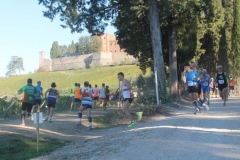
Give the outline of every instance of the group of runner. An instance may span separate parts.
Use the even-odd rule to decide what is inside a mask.
[[[43,96],[43,89],[39,80],[36,87],[32,85],[32,80],[30,77],[27,81],[27,85],[23,86],[18,92],[18,94],[24,93],[24,96],[22,100],[22,106],[21,117],[22,123],[19,125],[25,126],[25,115],[26,113],[31,117],[34,111],[36,105],[39,113],[41,107],[45,101],[42,101],[42,97],[45,96],[46,103],[47,109],[47,114],[45,120],[52,123],[52,118],[57,99],[59,98],[59,93],[56,87],[57,87],[55,82],[52,83],[50,88],[46,91]],[[109,99],[110,91],[108,86],[105,87],[104,82],[99,90],[97,85],[92,89],[88,81],[85,81],[83,86],[81,89],[80,83],[75,83],[71,90],[72,102],[70,107],[71,111],[74,105],[78,110],[78,118],[77,125],[80,125],[82,121],[82,114],[83,110],[87,110],[87,115],[89,124],[87,129],[90,130],[92,129],[92,124],[91,109],[96,107],[96,102],[97,104],[98,99],[102,100],[104,110],[106,110],[107,102]],[[126,114],[130,121],[129,127],[136,125],[136,123],[133,118],[130,112],[129,108],[131,104],[133,99],[132,94],[132,88],[130,82],[124,78],[124,75],[121,71],[117,76],[122,83],[120,91],[122,96],[123,112]],[[133,113],[138,116],[138,120],[141,120],[143,112]]]
[[[228,79],[229,79],[227,74],[223,69],[221,65],[217,66],[217,71],[214,78],[214,79],[209,77],[211,76],[207,74],[207,70],[205,69],[201,69],[203,70],[199,71],[197,63],[192,63],[191,65],[187,63],[187,64],[184,65],[184,69],[186,73],[185,75],[186,79],[186,83],[188,87],[189,96],[195,108],[195,110],[194,114],[201,113],[201,106],[205,106],[204,107],[208,112],[209,108],[209,96],[210,88],[214,88],[214,86],[218,88],[219,94],[223,101],[223,107],[226,107],[226,100],[227,102],[229,92],[228,91]],[[236,84],[232,81],[231,84],[233,86]],[[234,90],[234,87],[230,88]]]
[[[31,118],[33,113],[36,106],[38,107],[37,110],[39,113],[41,107],[43,94],[43,89],[41,86],[41,82],[39,81],[37,82],[37,86],[33,86],[32,84],[32,80],[30,77],[27,81],[27,85],[23,86],[22,88],[18,90],[18,94],[24,93],[23,99],[22,100],[22,104],[21,119],[22,121],[20,125],[23,126],[25,126],[25,119],[26,113],[27,111],[27,115]],[[59,97],[59,93],[58,92],[55,88],[56,88],[56,84],[54,81],[51,85],[51,88],[47,89],[47,90],[45,93],[45,98],[47,102],[47,115],[45,121],[49,120],[50,124],[52,122],[52,118],[54,110],[56,103],[57,98]]]

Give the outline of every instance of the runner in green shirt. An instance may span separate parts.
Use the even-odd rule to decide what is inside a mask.
[[[77,86],[77,83],[75,83],[73,87],[71,89],[71,99],[72,99],[71,103],[70,110],[72,110],[72,106],[74,105],[75,100],[75,96],[74,92]]]
[[[24,96],[22,100],[22,110],[21,115],[22,123],[19,125],[25,126],[25,112],[27,109],[28,115],[29,116],[31,116],[31,112],[34,102],[35,98],[35,94],[39,92],[38,91],[32,84],[32,79],[29,78],[27,81],[27,85],[22,87],[18,92],[18,94],[24,93]]]

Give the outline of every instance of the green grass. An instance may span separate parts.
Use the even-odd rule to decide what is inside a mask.
[[[122,112],[120,111],[115,111],[113,112],[107,113],[103,116],[94,117],[93,122],[94,127],[97,128],[106,128],[110,127],[114,125],[117,125],[118,121],[122,116]]]
[[[84,82],[85,81],[89,81],[92,86],[96,85],[101,86],[102,82],[109,86],[111,91],[113,91],[118,88],[118,84],[117,73],[122,71],[127,79],[133,79],[137,77],[141,72],[138,66],[134,65],[122,65],[124,66],[119,66],[97,67],[86,69],[71,70],[51,72],[45,72],[35,73],[17,76],[1,79],[0,86],[0,95],[13,95],[17,93],[15,92],[21,88],[21,87],[25,85],[28,78],[33,78],[33,85],[36,85],[37,81],[42,81],[42,86],[45,92],[49,88],[52,82],[56,82],[57,88],[61,94],[69,94],[70,89],[74,84],[76,82],[80,83],[82,87]]]
[[[39,153],[37,153],[36,140],[36,138],[28,137],[15,134],[1,134],[0,137],[0,143],[1,141],[0,150],[0,159],[3,160],[24,160],[34,158],[43,155],[45,155],[57,149],[62,147],[68,143],[69,142],[61,140],[46,138],[40,138],[39,141]]]

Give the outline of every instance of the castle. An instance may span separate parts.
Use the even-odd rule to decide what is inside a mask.
[[[44,52],[40,52],[39,55],[39,69],[43,70],[44,71],[55,71],[72,69],[87,68],[94,66],[104,66],[109,65],[133,63],[137,61],[134,57],[129,55],[121,50],[118,44],[117,43],[115,36],[110,34],[106,34],[99,36],[99,37],[102,44],[101,48],[101,52],[99,52],[88,54],[79,55],[68,57],[55,58],[51,59],[46,59],[45,57],[46,53]]]

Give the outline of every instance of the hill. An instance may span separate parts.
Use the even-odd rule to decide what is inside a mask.
[[[127,79],[135,79],[141,72],[138,66],[134,65],[125,65],[121,66],[117,66],[99,67],[95,67],[87,69],[69,70],[64,71],[48,72],[41,72],[23,75],[11,77],[3,79],[0,79],[0,96],[7,95],[13,95],[17,93],[15,92],[21,88],[21,87],[25,85],[28,78],[33,78],[33,85],[36,85],[37,81],[42,81],[42,86],[45,92],[49,88],[52,82],[56,82],[57,88],[61,94],[69,94],[71,88],[75,82],[80,83],[82,87],[85,80],[89,81],[93,87],[96,83],[99,87],[103,83],[109,86],[110,90],[113,91],[117,89],[119,84],[117,77],[117,73],[122,72],[124,73]]]

